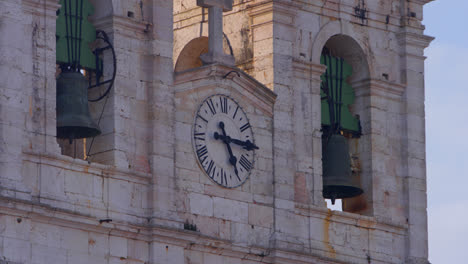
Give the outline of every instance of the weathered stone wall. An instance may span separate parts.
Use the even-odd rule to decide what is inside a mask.
[[[181,219],[197,225],[197,230],[202,234],[228,240],[232,243],[248,247],[253,246],[268,248],[273,224],[273,208],[274,192],[273,181],[272,130],[273,104],[276,96],[268,89],[244,74],[239,75],[233,74],[226,78],[222,78],[233,69],[221,66],[205,66],[176,76],[176,104],[177,108],[175,124],[176,132],[176,175],[175,184],[178,190],[177,199],[181,200],[177,210]],[[213,94],[224,94],[236,100],[246,113],[254,131],[255,143],[259,148],[255,153],[254,169],[249,178],[242,186],[232,189],[221,188],[204,174],[197,163],[192,146],[192,125],[199,106],[203,100]]]
[[[89,162],[61,155],[56,139],[55,86],[55,23],[58,0],[24,1],[2,0],[0,4],[0,87],[0,263],[236,263],[427,263],[427,237],[424,132],[424,84],[423,51],[432,39],[423,35],[422,5],[428,1],[367,1],[367,20],[355,17],[354,8],[359,2],[354,0],[335,1],[235,0],[233,10],[225,14],[224,29],[239,67],[255,78],[246,75],[222,77],[232,69],[221,65],[207,66],[174,75],[173,70],[179,53],[190,40],[207,34],[207,14],[191,0],[93,1],[95,13],[91,19],[94,25],[108,33],[117,53],[117,74],[115,86],[106,104],[101,125],[104,135],[96,137]],[[363,133],[353,150],[362,164],[362,185],[366,193],[354,213],[329,211],[322,198],[320,78],[325,69],[319,62],[322,47],[335,35],[348,36],[365,55],[365,59],[357,58],[355,49],[348,56],[367,69],[356,71],[351,80],[357,97],[352,112],[360,115]],[[191,143],[191,127],[198,104],[212,93],[230,94],[242,105],[252,123],[257,145],[255,167],[249,180],[240,188],[224,189],[214,184],[197,166]],[[97,119],[104,105],[104,101],[90,106],[93,117]],[[184,230],[185,222],[196,225],[196,231]]]
[[[276,248],[292,249],[350,262],[350,255],[355,257],[355,262],[365,263],[369,257],[373,263],[427,262],[427,244],[425,182],[424,153],[424,135],[423,50],[432,39],[423,35],[422,6],[425,2],[389,1],[375,1],[367,3],[366,19],[355,17],[356,1],[234,1],[234,10],[225,13],[224,30],[233,45],[233,49],[249,47],[248,68],[244,53],[234,53],[237,64],[278,95],[274,111],[274,154],[275,226],[274,239]],[[334,212],[327,215],[321,194],[321,167],[320,76],[324,70],[319,61],[322,49],[330,38],[337,35],[348,36],[364,54],[364,64],[359,64],[359,53],[345,43],[335,43],[336,48],[342,48],[351,61],[358,59],[351,81],[357,97],[352,112],[360,115],[363,135],[352,148],[360,160],[362,167],[362,185],[366,192],[362,200],[348,201],[348,210],[357,207],[356,214]],[[175,21],[174,59],[188,41],[206,33],[206,14],[191,1],[175,2]],[[351,220],[352,224],[338,220],[341,216]],[[361,71],[360,67],[367,67],[369,71]],[[415,137],[408,140],[408,133]],[[361,237],[353,242],[353,236]],[[410,65],[411,70],[404,70]]]
[[[9,263],[139,263],[151,261],[150,257],[157,254],[150,253],[151,237],[148,224],[151,220],[153,175],[150,163],[160,155],[167,155],[166,151],[161,151],[161,142],[168,142],[153,136],[154,126],[164,130],[164,124],[172,125],[172,119],[155,114],[171,108],[171,102],[165,99],[171,97],[172,73],[172,3],[165,1],[135,1],[92,1],[95,5],[95,14],[91,19],[94,25],[108,34],[115,48],[117,56],[117,75],[115,85],[108,100],[100,126],[104,134],[95,139],[90,162],[61,155],[56,137],[55,30],[56,11],[59,7],[57,0],[51,1],[2,1],[0,15],[0,31],[4,36],[0,42],[1,71],[0,138],[0,260]],[[96,120],[103,107],[103,101],[97,104],[90,104],[92,115]],[[105,55],[105,69],[108,77],[112,69],[111,59]],[[158,21],[153,21],[153,17],[158,17]]]

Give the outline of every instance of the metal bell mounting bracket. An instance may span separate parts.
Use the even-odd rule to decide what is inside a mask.
[[[95,88],[100,87],[107,84],[107,88],[104,93],[96,98],[89,98],[88,101],[92,102],[96,102],[101,100],[108,95],[111,90],[113,86],[116,75],[116,56],[114,48],[107,35],[104,31],[100,30],[96,30],[96,40],[101,40],[105,43],[105,47],[100,47],[93,50],[93,53],[95,56],[96,65],[95,78],[90,77],[89,81],[89,85],[88,89],[92,89]],[[101,59],[100,58],[106,50],[110,50],[112,54],[113,71],[111,78],[103,81],[100,81],[104,74],[104,67]],[[93,85],[93,79],[95,80]]]

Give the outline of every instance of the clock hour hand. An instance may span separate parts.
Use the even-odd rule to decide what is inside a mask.
[[[231,137],[226,136],[226,133],[224,127],[224,123],[220,121],[219,126],[221,128],[223,135],[219,135],[216,131],[214,134],[214,138],[217,139],[221,139],[226,145],[228,150],[229,156],[229,161],[231,165],[233,165],[236,176],[238,176],[238,172],[236,164],[237,163],[237,159],[233,154],[230,144],[230,141],[226,140],[230,138]],[[223,137],[223,139],[220,138]]]
[[[214,137],[215,139],[219,139],[223,141],[224,142],[233,143],[241,146],[245,149],[251,151],[249,150],[259,149],[259,147],[257,146],[249,140],[243,141],[236,139],[234,139],[228,136],[219,135],[217,132],[215,132]]]

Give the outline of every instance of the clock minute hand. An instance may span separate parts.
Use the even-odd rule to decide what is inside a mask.
[[[219,135],[216,131],[214,134],[214,138],[217,139],[221,139],[226,145],[228,150],[229,156],[229,160],[230,164],[234,166],[234,171],[237,177],[239,177],[238,174],[238,170],[236,165],[237,161],[237,159],[233,154],[232,150],[230,146],[230,142],[228,139],[231,137],[226,136],[226,133],[224,128],[224,124],[223,122],[219,122],[219,127],[221,128],[223,135]]]
[[[243,146],[244,149],[249,150],[259,149],[259,147],[257,146],[249,140],[243,141],[236,139],[231,138],[231,142],[238,145]]]
[[[219,139],[226,143],[231,143],[231,142],[238,145],[243,146],[243,148],[250,151],[250,150],[259,149],[259,147],[255,145],[255,144],[248,140],[247,141],[243,141],[236,139],[234,139],[228,136],[220,135],[216,132],[215,133],[214,138],[217,139]]]

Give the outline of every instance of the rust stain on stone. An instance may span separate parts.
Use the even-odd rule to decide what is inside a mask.
[[[294,186],[294,198],[296,202],[305,203],[309,203],[310,201],[307,190],[306,177],[305,173],[301,172],[296,172]]]
[[[332,216],[332,212],[329,208],[325,219],[324,220],[324,229],[323,227],[324,235],[324,242],[327,249],[327,253],[328,257],[332,258],[336,258],[336,252],[332,245],[330,243],[330,237],[329,232],[331,216]]]
[[[148,173],[150,172],[150,168],[149,161],[146,156],[142,155],[137,155],[134,161],[134,166],[135,170],[146,173]]]
[[[89,245],[93,245],[97,242],[95,240],[91,239],[89,239],[88,243]]]
[[[360,196],[344,199],[342,200],[343,206],[343,210],[347,212],[356,213],[360,213],[365,211],[368,207],[368,205],[364,194],[358,195]]]

